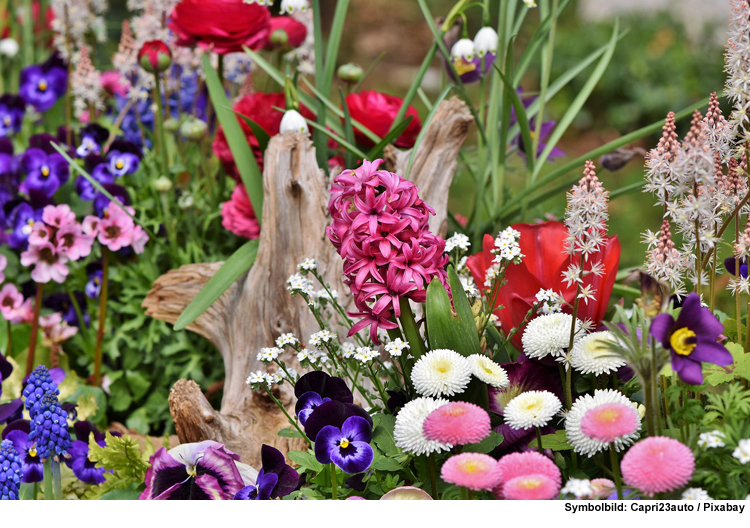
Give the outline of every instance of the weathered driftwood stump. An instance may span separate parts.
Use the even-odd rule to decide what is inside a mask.
[[[304,341],[319,328],[303,302],[286,291],[286,279],[296,271],[296,265],[308,256],[317,259],[323,278],[342,294],[346,291],[342,283],[341,260],[326,237],[325,229],[329,222],[327,211],[329,183],[317,165],[311,141],[303,135],[286,134],[273,137],[265,153],[264,168],[264,203],[258,253],[254,266],[233,285],[200,317],[187,328],[211,341],[221,353],[226,371],[221,412],[213,409],[195,382],[179,380],[172,389],[169,402],[177,433],[182,443],[211,439],[221,442],[242,456],[243,462],[259,466],[260,445],[267,443],[285,451],[298,447],[297,441],[279,437],[276,432],[288,425],[284,416],[267,396],[252,392],[244,382],[249,373],[263,367],[255,358],[261,347],[271,346],[281,333],[292,332]],[[448,189],[454,174],[458,152],[466,136],[472,117],[463,102],[453,99],[441,105],[421,144],[411,171],[422,197],[436,210],[435,227],[445,227]],[[220,267],[222,263],[203,263],[183,266],[158,278],[143,303],[147,315],[173,323],[208,280]],[[392,167],[403,173],[409,155],[392,149],[386,152]],[[291,412],[294,404],[292,388],[284,384],[277,396]],[[286,357],[287,363],[294,363],[294,358]]]

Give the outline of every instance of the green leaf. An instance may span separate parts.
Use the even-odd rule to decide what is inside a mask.
[[[430,349],[448,349],[453,350],[466,357],[481,352],[476,326],[468,301],[453,268],[449,267],[449,271],[453,276],[453,281],[449,280],[456,304],[456,312],[454,312],[448,293],[438,279],[433,279],[427,289],[426,308],[427,328],[430,345]]]
[[[728,318],[723,321],[723,334],[732,342],[737,342],[737,323],[735,318]],[[740,323],[740,329],[743,336],[746,335],[746,328],[744,324]]]
[[[447,275],[453,298],[453,305],[455,312],[458,316],[458,323],[460,326],[460,332],[465,333],[471,348],[460,353],[466,356],[481,353],[481,347],[472,309],[462,285],[454,267],[452,265],[448,267]]]
[[[732,364],[728,366],[720,366],[709,363],[703,363],[703,370],[706,382],[713,387],[730,382],[739,377],[746,379],[750,379],[750,355],[745,352],[742,346],[733,342],[731,342],[726,345],[727,350],[731,353],[734,360]]]
[[[339,48],[349,2],[349,0],[337,0],[333,19],[328,37],[325,59],[325,68],[322,87],[325,94],[329,94],[336,68],[336,60],[338,56]]]
[[[524,51],[518,61],[518,69],[513,78],[513,87],[518,86],[521,80],[533,58],[536,52],[544,41],[548,40],[549,36],[549,31],[553,18],[551,12],[540,24],[537,28],[529,43],[525,46]],[[570,0],[563,0],[558,9],[558,14],[563,11],[568,4]]]
[[[514,88],[502,73],[495,62],[493,65],[504,84],[506,92],[509,96],[517,116],[517,122],[519,125],[525,151],[527,164],[529,171],[533,173],[534,167],[535,153],[532,153],[533,147],[533,142],[528,118],[524,104]]]
[[[267,147],[270,140],[270,136],[263,127],[247,116],[230,108],[230,110],[243,119],[250,127],[253,133],[259,144],[259,148],[262,153],[264,153]]]
[[[388,135],[392,133],[397,126],[400,126],[401,121],[405,116],[409,106],[413,100],[421,85],[422,81],[430,66],[438,48],[437,43],[433,42],[433,43],[424,59],[420,68],[404,98],[401,106],[392,125]]]
[[[352,144],[315,122],[309,119],[305,119],[309,126],[322,133],[337,142],[341,146],[361,159],[366,159],[366,154]]]
[[[392,457],[401,454],[401,450],[396,446],[393,432],[395,425],[395,416],[383,414],[375,414],[373,417],[373,441],[379,450],[387,457]]]
[[[375,470],[393,472],[400,471],[405,468],[395,460],[391,458],[386,457],[382,457],[375,462],[371,467]]]
[[[543,449],[550,449],[554,451],[572,450],[572,446],[567,441],[567,436],[565,430],[557,430],[554,434],[544,435],[542,437],[542,445]],[[537,447],[538,445],[537,441],[535,438],[529,445],[529,447]]]
[[[148,392],[150,385],[150,381],[141,373],[137,371],[125,371],[125,377],[129,387],[135,399],[139,399]]]
[[[105,448],[95,442],[92,432],[89,439],[89,460],[96,463],[98,467],[102,467],[109,471],[113,471],[119,479],[142,483],[149,465],[139,443],[127,434],[117,437],[106,431],[105,436]]]
[[[143,490],[136,484],[134,483],[123,489],[116,489],[102,494],[99,500],[138,500]]]
[[[296,429],[288,428],[284,428],[277,432],[278,436],[286,438],[303,438],[303,437]]]
[[[185,309],[180,316],[174,326],[174,330],[180,330],[185,328],[193,322],[201,315],[245,272],[253,265],[258,251],[258,238],[247,242],[234,253],[209,280],[201,290]]]
[[[502,434],[492,431],[489,436],[482,440],[481,442],[473,444],[469,444],[464,447],[463,451],[467,452],[484,453],[489,453],[503,442],[504,437]]]
[[[243,183],[245,187],[259,223],[262,221],[263,192],[262,175],[244,133],[236,116],[232,110],[217,73],[210,62],[209,54],[204,54],[203,59],[203,66],[208,92],[218,120],[222,127],[228,144]]]
[[[351,144],[355,144],[355,138],[351,123],[351,118],[348,105],[342,89],[339,87],[340,100],[341,98],[344,115],[344,129],[346,141]],[[352,168],[356,165],[356,160],[348,148],[345,153],[345,168]]]
[[[407,129],[413,118],[413,116],[408,116],[400,122],[392,128],[390,132],[366,154],[366,159],[371,160],[381,157],[385,147],[399,137]]]
[[[324,468],[325,466],[319,462],[311,452],[307,451],[291,451],[286,454],[291,460],[304,469],[308,469],[316,473],[320,473]]]

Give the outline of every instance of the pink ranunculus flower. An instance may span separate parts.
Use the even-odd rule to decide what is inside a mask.
[[[69,272],[67,265],[68,257],[62,253],[52,244],[48,242],[40,245],[30,245],[27,251],[21,253],[21,265],[28,266],[34,265],[34,269],[31,272],[31,278],[38,283],[47,283],[51,280],[59,283],[63,283]]]
[[[0,291],[0,312],[5,319],[10,321],[16,316],[24,301],[23,295],[18,290],[14,284],[10,283],[4,285]]]
[[[76,216],[67,203],[55,206],[49,205],[43,209],[42,218],[43,222],[48,225],[57,228],[59,228],[65,225],[76,223]]]
[[[233,191],[230,200],[222,204],[222,226],[229,231],[239,236],[250,239],[258,238],[260,231],[260,226],[257,219],[246,191],[244,185],[238,184]]]
[[[87,256],[91,253],[92,248],[95,237],[91,235],[84,234],[82,226],[77,223],[63,225],[56,234],[57,248],[72,261],[78,260]]]
[[[28,243],[31,245],[40,245],[51,241],[52,235],[52,230],[43,222],[35,222],[31,228],[28,238]]]

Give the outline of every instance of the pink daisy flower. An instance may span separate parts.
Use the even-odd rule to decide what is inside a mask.
[[[31,272],[31,278],[38,283],[47,283],[51,280],[59,283],[63,283],[69,272],[67,265],[68,260],[67,256],[58,251],[51,243],[48,242],[40,245],[30,245],[28,250],[21,254],[21,265],[28,266],[34,265],[34,269]]]
[[[683,486],[689,482],[695,467],[694,457],[690,449],[679,441],[666,437],[648,437],[635,444],[624,456],[621,463],[621,470],[624,481],[627,485],[635,487],[653,497],[655,493],[660,493],[674,490]]]
[[[519,453],[512,453],[505,456],[500,459],[497,464],[501,475],[501,483],[492,491],[496,498],[501,499],[506,498],[504,491],[505,485],[518,477],[533,475],[540,475],[548,477],[555,485],[559,492],[561,485],[561,473],[559,469],[552,460],[536,451],[530,451]]]
[[[615,483],[611,480],[606,478],[599,478],[595,479],[591,479],[590,483],[593,493],[590,499],[604,499],[608,497],[615,491],[616,487]]]
[[[457,401],[442,406],[428,415],[423,424],[423,433],[427,439],[454,445],[462,445],[479,442],[490,434],[490,418],[487,412],[477,405],[465,402]]]
[[[603,442],[610,443],[616,440],[630,435],[640,428],[640,420],[637,412],[633,406],[615,402],[602,404],[587,411],[581,421],[581,432],[588,437]]]
[[[45,243],[50,242],[52,235],[52,231],[45,223],[41,222],[35,222],[31,228],[29,233],[28,240],[29,245],[40,245]]]
[[[91,252],[95,236],[84,234],[81,224],[76,223],[68,224],[61,227],[56,234],[57,248],[63,253],[72,261],[88,256]]]
[[[16,315],[16,313],[22,305],[24,300],[23,296],[14,284],[9,283],[4,285],[0,291],[0,312],[6,320],[12,320]]]
[[[76,217],[75,213],[71,211],[70,207],[66,204],[63,204],[55,206],[49,205],[43,209],[42,218],[43,222],[50,226],[57,228],[70,224],[75,223]]]
[[[550,477],[544,474],[530,474],[528,475],[518,476],[503,484],[503,498],[507,500],[550,500],[554,499],[558,496],[560,488],[560,484]]]
[[[450,457],[443,465],[441,472],[441,476],[444,481],[476,491],[481,490],[492,490],[500,481],[500,474],[497,461],[490,456],[485,454],[468,452]]]

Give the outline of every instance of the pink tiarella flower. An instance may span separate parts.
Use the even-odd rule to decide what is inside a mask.
[[[18,316],[18,312],[24,301],[23,295],[18,290],[14,284],[9,283],[4,285],[0,291],[0,312],[5,319],[9,321]]]
[[[5,255],[0,254],[0,283],[4,282],[5,278],[5,276],[3,272],[7,266],[7,257],[5,257]]]
[[[73,223],[62,226],[56,234],[57,247],[59,251],[66,255],[72,262],[88,256],[91,252],[95,236],[84,234],[82,226],[77,223]]]
[[[59,251],[53,244],[46,242],[47,243],[36,245],[30,245],[27,251],[23,252],[20,259],[23,266],[29,266],[34,265],[34,269],[31,272],[31,278],[38,283],[47,283],[51,280],[59,283],[63,283],[69,272],[67,265],[68,257]]]
[[[444,253],[445,241],[429,232],[428,221],[434,210],[419,198],[417,186],[398,175],[378,168],[383,160],[371,162],[365,160],[359,169],[344,171],[335,178],[328,207],[333,221],[327,229],[327,235],[344,261],[343,270],[346,277],[345,282],[351,289],[358,312],[350,315],[363,318],[354,325],[349,335],[369,326],[372,341],[378,343],[377,328],[389,329],[398,327],[391,317],[400,315],[401,298],[423,303],[426,298],[426,287],[436,276],[448,290],[445,269],[449,257]]]
[[[52,227],[59,228],[63,226],[75,223],[76,219],[75,213],[71,211],[70,207],[66,204],[63,204],[55,206],[49,205],[43,209],[42,219],[44,223]]]
[[[28,243],[31,245],[38,245],[46,243],[51,241],[52,235],[52,230],[43,222],[35,222],[32,227],[29,234],[28,239]]]
[[[96,236],[98,233],[98,227],[101,220],[98,216],[89,216],[85,217],[82,223],[82,230],[84,234],[88,235],[92,235]]]

